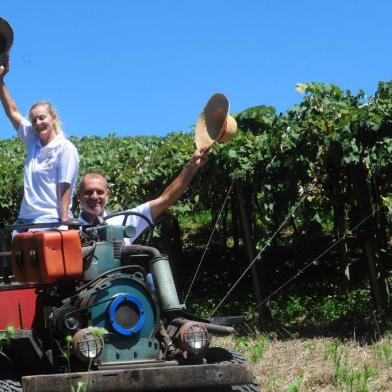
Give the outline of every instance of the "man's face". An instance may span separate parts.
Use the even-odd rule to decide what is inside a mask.
[[[97,217],[102,215],[109,195],[109,192],[103,179],[99,178],[88,178],[88,177],[84,179],[84,187],[78,191],[78,195],[81,205],[83,211],[87,214],[91,216]]]

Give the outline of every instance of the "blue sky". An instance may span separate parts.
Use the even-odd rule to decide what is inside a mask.
[[[114,131],[118,136],[163,135],[173,131],[190,131],[204,105],[214,92],[223,92],[230,98],[232,114],[256,105],[271,105],[283,112],[302,99],[295,89],[295,84],[313,81],[332,83],[356,93],[360,88],[372,96],[380,80],[390,80],[392,68],[391,33],[392,1],[338,0],[321,1],[207,0],[153,0],[149,1],[115,0],[110,1],[94,0],[41,1],[1,0],[1,15],[7,19],[14,29],[15,39],[11,55],[11,70],[4,81],[24,115],[35,101],[46,99],[57,106],[66,134],[80,136],[92,135],[105,136]],[[0,138],[10,138],[14,132],[4,113],[0,110]]]

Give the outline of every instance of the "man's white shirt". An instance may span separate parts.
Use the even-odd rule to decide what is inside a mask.
[[[143,218],[139,216],[135,215],[129,215],[126,220],[124,225],[124,215],[118,215],[105,220],[107,224],[112,225],[118,225],[133,226],[135,229],[135,236],[131,238],[124,238],[124,243],[128,245],[133,243],[149,225],[147,221]],[[126,211],[122,211],[124,214],[128,212],[135,212],[143,215],[152,223],[151,209],[150,208],[149,201],[139,206]],[[81,213],[78,218],[79,221],[84,224],[89,224],[89,222],[84,219],[82,213]],[[108,215],[106,211],[104,211],[103,216],[104,217]]]

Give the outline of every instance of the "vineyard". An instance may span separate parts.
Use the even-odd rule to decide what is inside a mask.
[[[160,241],[172,259],[178,285],[185,295],[203,253],[207,254],[191,292],[201,314],[211,312],[255,257],[259,257],[228,297],[218,313],[240,312],[250,316],[260,309],[263,321],[278,320],[304,322],[350,320],[360,317],[368,318],[388,311],[388,281],[391,277],[391,218],[388,210],[392,207],[392,82],[381,82],[374,96],[368,97],[361,91],[354,95],[333,85],[312,83],[298,85],[296,90],[303,95],[302,102],[283,113],[277,113],[273,107],[255,106],[235,115],[240,130],[230,144],[214,145],[207,164],[193,181],[187,192],[157,227],[153,241]],[[131,207],[157,196],[181,169],[194,150],[193,135],[188,133],[171,133],[164,137],[116,137],[115,133],[105,137],[71,138],[79,150],[81,161],[79,173],[94,170],[104,173],[108,178],[111,190],[109,209],[115,211]],[[2,221],[9,223],[15,220],[23,193],[23,167],[24,147],[17,139],[0,141],[0,169],[2,180],[0,184],[0,213]],[[215,226],[215,230],[207,250],[206,245]],[[74,199],[75,216],[79,207]]]

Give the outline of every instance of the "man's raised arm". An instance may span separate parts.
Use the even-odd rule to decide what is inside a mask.
[[[204,166],[207,161],[208,153],[208,149],[196,150],[187,164],[186,164],[181,172],[174,180],[163,192],[158,198],[154,199],[149,202],[150,206],[152,219],[154,220],[176,202],[186,190],[192,179],[199,169]]]

